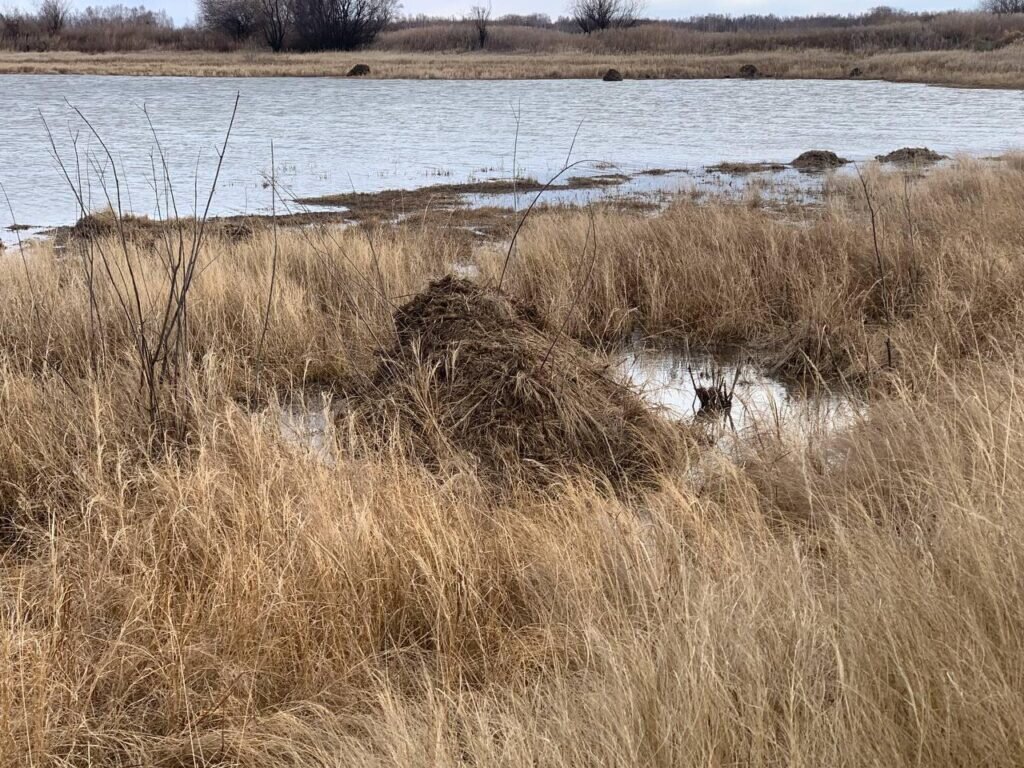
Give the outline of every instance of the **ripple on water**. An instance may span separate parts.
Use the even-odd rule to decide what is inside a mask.
[[[83,190],[90,208],[105,208],[114,169],[71,105],[88,117],[115,157],[125,207],[136,214],[154,216],[168,204],[163,174],[154,172],[155,141],[146,113],[153,119],[183,215],[204,204],[236,95],[240,94],[239,110],[211,209],[213,215],[266,213],[272,200],[266,179],[273,177],[286,196],[302,197],[423,187],[436,182],[439,173],[452,182],[509,178],[514,173],[548,180],[563,167],[571,144],[572,158],[598,161],[595,170],[635,175],[665,169],[696,169],[724,161],[787,163],[807,149],[828,149],[854,160],[866,160],[904,146],[928,146],[943,154],[995,155],[1018,146],[1021,97],[1019,91],[956,89],[865,81],[701,80],[632,81],[610,90],[600,81],[358,81],[342,78],[215,78],[101,77],[82,75],[0,75],[0,92],[19,109],[7,111],[0,123],[0,175],[18,220],[49,226],[73,223],[80,208],[54,158],[42,118],[51,126],[58,154],[68,168],[96,169]],[[0,231],[12,223],[11,213],[0,204]],[[519,129],[508,104],[522,105]],[[270,139],[275,145],[274,169],[270,169]]]

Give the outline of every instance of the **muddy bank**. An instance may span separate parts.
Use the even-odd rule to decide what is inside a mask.
[[[839,168],[852,162],[831,151],[825,150],[810,150],[802,153],[789,163],[772,162],[768,161],[748,162],[732,162],[728,161],[705,167],[706,172],[734,175],[745,175],[759,173],[775,173],[793,169],[803,172],[822,172]]]
[[[601,189],[620,185],[629,181],[629,177],[621,174],[602,174],[593,176],[575,176],[549,185],[532,178],[491,180],[456,184],[439,184],[413,189],[396,189],[365,193],[354,192],[312,197],[300,197],[294,201],[299,205],[345,209],[347,218],[354,221],[391,220],[406,213],[428,210],[452,210],[468,206],[467,196],[507,195],[514,194],[536,194],[544,190],[552,192],[572,190]]]
[[[180,236],[189,241],[197,235],[200,221],[194,218],[183,218],[163,220],[129,214],[118,216],[109,210],[83,216],[74,225],[43,230],[41,234],[53,238],[58,247],[99,239],[124,237],[127,242],[144,247],[152,247],[169,237],[175,244]],[[275,227],[297,227],[321,224],[341,223],[345,219],[338,212],[299,212],[274,216],[264,215],[210,217],[203,225],[203,236],[233,240],[242,240]]]
[[[778,172],[786,170],[788,166],[780,163],[762,162],[724,162],[710,166],[706,166],[705,170],[709,172],[736,175],[742,175],[755,173],[774,172]]]

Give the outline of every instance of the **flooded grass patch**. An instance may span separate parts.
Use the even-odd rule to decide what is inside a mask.
[[[396,189],[370,193],[353,192],[321,196],[296,198],[295,203],[304,206],[343,208],[348,218],[355,221],[390,220],[399,215],[435,210],[450,211],[469,206],[481,208],[502,207],[495,204],[496,200],[507,200],[514,195],[536,195],[542,192],[553,195],[572,190],[593,190],[619,186],[629,181],[631,177],[621,174],[597,174],[571,177],[564,182],[544,183],[532,178],[487,180],[467,183],[439,184],[410,189]]]
[[[789,166],[780,163],[758,162],[749,163],[741,162],[723,162],[711,166],[707,166],[705,170],[709,172],[736,175],[758,173],[778,172],[783,171]]]
[[[791,442],[832,438],[868,413],[863,392],[839,382],[825,383],[818,379],[788,380],[771,374],[765,361],[736,349],[697,354],[680,347],[635,344],[620,353],[619,368],[628,381],[642,392],[645,399],[671,416],[698,425],[711,442],[728,451],[735,451],[739,442],[766,434]]]

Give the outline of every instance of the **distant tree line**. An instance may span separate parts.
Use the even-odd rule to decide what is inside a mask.
[[[138,50],[156,47],[206,47],[211,43],[193,30],[176,29],[171,18],[165,12],[150,10],[140,5],[135,7],[122,5],[90,6],[81,11],[74,11],[69,0],[40,0],[34,12],[14,10],[0,12],[0,47],[17,50],[46,50],[52,48],[69,48],[91,52],[110,50]]]
[[[198,0],[202,25],[240,41],[259,35],[273,51],[280,51],[287,46],[302,50],[351,50],[369,44],[394,19],[399,7],[399,0]]]
[[[16,11],[0,13],[0,32],[9,32],[36,26],[51,35],[56,35],[70,27],[92,27],[118,25],[126,26],[132,25],[173,28],[173,21],[164,11],[153,11],[141,6],[134,7],[117,4],[99,7],[88,6],[82,12],[73,12],[70,0],[40,0],[35,14]]]
[[[399,0],[199,0],[200,19],[204,26],[240,41],[260,36],[273,51],[280,51],[287,46],[303,50],[350,50],[370,44],[395,19],[400,5]],[[634,26],[639,20],[644,0],[571,0],[568,17],[578,30],[587,34],[612,28]],[[480,48],[485,47],[492,22],[492,7],[480,5],[471,8],[462,20],[471,25]],[[553,23],[548,15],[536,14],[531,16],[504,16],[496,22],[506,25],[520,23],[525,26],[550,27]],[[63,2],[63,0],[44,0],[44,2]]]
[[[1017,14],[1024,13],[1024,0],[982,0],[981,9],[991,13],[1000,14]]]
[[[176,27],[166,13],[128,6],[90,7],[76,13],[68,0],[38,0],[34,12],[0,11],[0,48],[19,50],[123,51],[168,48],[183,50],[223,50],[265,45],[274,50],[349,50],[372,44],[385,29],[394,33],[379,44],[399,50],[443,50],[473,48],[503,50],[553,49],[559,34],[578,34],[588,49],[641,50],[650,43],[663,51],[728,53],[737,50],[766,50],[774,47],[900,50],[925,50],[959,48],[985,50],[1010,44],[1024,36],[1024,0],[980,0],[983,15],[959,12],[911,13],[883,5],[861,14],[826,14],[804,17],[711,14],[682,20],[643,19],[644,0],[565,0],[565,13],[556,19],[544,13],[495,15],[490,3],[474,5],[458,18],[399,15],[399,0],[198,0],[198,24]]]

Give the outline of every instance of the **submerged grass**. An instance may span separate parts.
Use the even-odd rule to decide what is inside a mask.
[[[155,452],[135,397],[132,334],[100,282],[91,314],[82,252],[43,244],[0,264],[0,507],[6,542],[0,566],[0,765],[190,766],[471,765],[1017,765],[1024,746],[1024,594],[1020,589],[1024,551],[1024,414],[1020,332],[1023,166],[1015,159],[1001,165],[964,162],[910,179],[869,169],[888,293],[881,295],[866,208],[857,188],[837,181],[824,207],[796,218],[744,205],[678,203],[657,217],[611,211],[544,213],[526,222],[499,299],[491,292],[504,255],[427,226],[259,231],[241,240],[210,234],[190,300],[189,373],[169,395],[188,416],[189,430],[171,449]],[[548,465],[558,484],[509,483],[499,494],[482,470],[463,460],[442,473],[396,443],[375,442],[350,419],[328,430],[329,460],[282,435],[277,400],[314,383],[351,395],[377,371],[380,350],[430,346],[431,335],[394,317],[455,264],[478,264],[485,300],[535,306],[545,341],[562,339],[547,364],[569,375],[581,340],[624,337],[637,328],[693,339],[756,342],[825,370],[859,370],[874,395],[868,414],[832,438],[799,444],[765,432],[741,443],[735,456],[691,451],[658,471],[658,481],[627,495],[608,493],[606,468]],[[157,253],[136,241],[127,244],[143,285],[141,314],[157,313],[169,277]],[[447,325],[448,310],[434,314],[446,360],[476,333],[468,323]],[[895,370],[881,370],[881,334],[896,340]],[[262,350],[263,323],[272,266],[278,271]],[[552,412],[525,412],[524,429]]]

